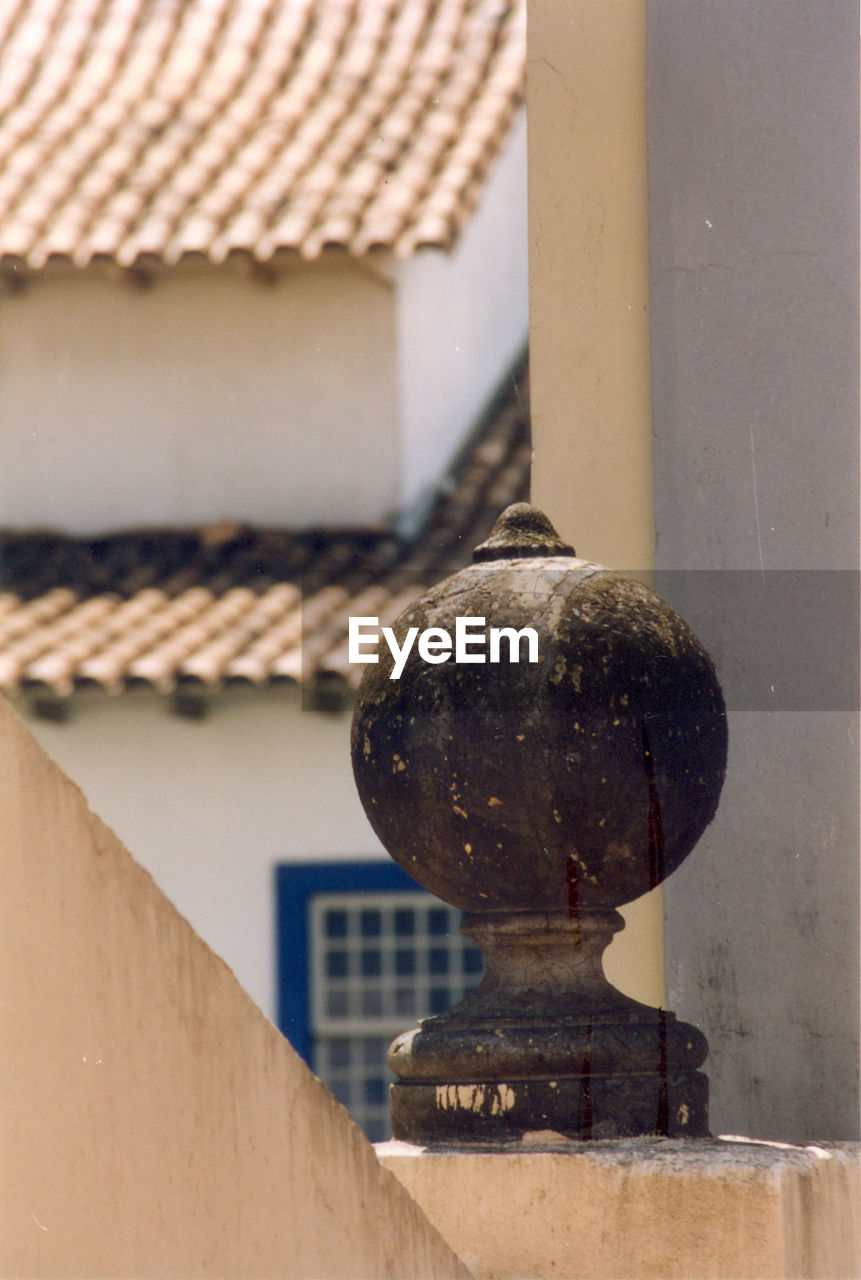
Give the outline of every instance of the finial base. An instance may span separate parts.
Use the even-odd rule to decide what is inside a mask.
[[[393,1137],[419,1145],[495,1144],[558,1136],[579,1141],[649,1136],[708,1138],[708,1079],[701,1071],[630,1075],[577,1075],[558,1078],[436,1084],[394,1084],[390,1095]]]
[[[401,1080],[390,1091],[394,1138],[422,1144],[493,1143],[514,1141],[545,1131],[576,1139],[655,1135],[708,1137],[708,1078],[697,1070],[708,1053],[704,1035],[665,1011],[644,1006],[618,992],[604,977],[600,954],[624,921],[613,909],[578,913],[513,911],[467,915],[462,930],[473,937],[485,955],[485,975],[479,987],[448,1013],[425,1020],[393,1042],[388,1063]]]

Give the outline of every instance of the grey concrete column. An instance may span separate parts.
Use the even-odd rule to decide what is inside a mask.
[[[858,9],[854,0],[648,0],[648,80],[653,402],[658,588],[687,618],[716,660],[730,712],[730,764],[721,810],[694,857],[665,885],[667,1003],[709,1035],[713,1130],[794,1141],[859,1137],[859,896],[857,646],[859,472],[858,337]]]

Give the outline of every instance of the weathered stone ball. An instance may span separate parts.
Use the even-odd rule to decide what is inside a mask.
[[[461,653],[486,656],[483,662],[456,662],[434,633],[424,650],[438,661],[422,658],[416,638],[398,679],[389,646],[379,645],[379,660],[366,667],[353,716],[351,747],[356,784],[371,825],[394,860],[422,885],[451,904],[470,910],[618,907],[657,885],[683,861],[715,813],[726,769],[727,735],[724,703],[712,662],[691,629],[667,604],[637,580],[576,558],[540,512],[521,503],[504,513],[471,565],[434,586],[404,612],[393,628],[400,648],[410,628],[436,628],[454,637],[458,618],[485,619],[485,643],[478,623],[468,624],[475,641]],[[526,635],[516,645],[519,661],[511,661],[513,647],[504,633],[498,643],[499,661],[490,662],[490,628],[532,629],[537,634],[537,661],[530,661]]]

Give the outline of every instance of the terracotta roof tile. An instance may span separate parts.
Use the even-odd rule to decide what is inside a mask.
[[[37,269],[55,257],[83,266],[101,255],[129,267],[144,254],[172,263],[193,252],[219,262],[237,250],[263,261],[282,249],[313,258],[331,244],[359,255],[378,245],[404,257],[424,243],[449,249],[468,219],[525,92],[525,0],[159,0],[11,0],[0,7],[0,253]]]
[[[434,508],[419,534],[407,540],[387,529],[266,529],[243,527],[228,521],[199,530],[153,530],[82,540],[48,532],[0,534],[0,691],[29,697],[53,713],[77,691],[94,687],[114,696],[141,685],[176,699],[211,696],[232,682],[260,688],[283,681],[343,692],[358,681],[362,668],[348,663],[347,632],[350,615],[377,616],[387,626],[426,585],[468,561],[472,548],[484,538],[500,509],[527,496],[530,458],[526,370],[514,377],[508,397],[497,406],[441,484]]]

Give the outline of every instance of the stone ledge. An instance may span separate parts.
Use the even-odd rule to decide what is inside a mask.
[[[861,1274],[861,1143],[796,1145],[727,1136],[709,1140],[633,1139],[577,1143],[547,1133],[501,1147],[424,1148],[394,1141],[376,1146],[380,1161],[398,1177],[479,1280],[690,1280],[694,1277],[722,1280],[848,1280]]]

